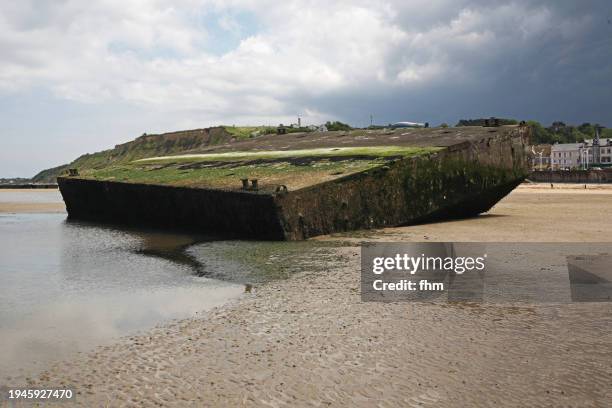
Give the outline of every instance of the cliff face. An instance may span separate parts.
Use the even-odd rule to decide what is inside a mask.
[[[450,130],[437,133],[432,131],[397,133],[374,134],[365,138],[358,134],[325,134],[316,137],[344,146],[370,144],[360,150],[361,154],[380,152],[380,143],[436,147],[411,156],[390,155],[374,160],[371,165],[335,176],[315,178],[309,185],[297,184],[297,189],[272,188],[278,177],[274,174],[262,180],[261,190],[242,190],[238,187],[215,187],[217,179],[207,181],[208,185],[175,186],[152,181],[143,183],[91,177],[60,177],[58,181],[70,217],[123,224],[153,225],[196,229],[202,232],[210,232],[254,238],[282,240],[298,240],[329,233],[407,224],[442,218],[474,216],[489,209],[528,175],[526,155],[528,127],[504,127],[491,130],[479,128],[458,131]],[[213,157],[227,159],[227,153],[198,157],[204,161],[202,172],[224,170],[215,177],[233,176],[237,164],[213,161]],[[263,165],[286,167],[293,158],[286,158],[287,163],[278,163],[278,151],[267,150],[276,155],[272,164],[252,160],[239,164],[254,171]],[[341,157],[312,158],[305,166],[317,168],[331,161],[343,163]],[[153,167],[130,173],[136,175],[154,173],[159,166],[167,166],[158,163]],[[243,142],[264,149],[266,140]],[[292,150],[281,152],[293,155],[313,150]],[[295,173],[294,177],[304,179],[303,173]],[[182,163],[177,172],[187,171]],[[350,167],[355,161],[346,161],[345,167]],[[298,135],[301,144],[309,142]],[[163,160],[188,160],[180,157]],[[226,146],[217,149],[221,152],[230,148]],[[241,142],[231,148],[240,149]],[[291,138],[279,140],[286,144]]]
[[[32,182],[55,182],[56,178],[69,168],[90,169],[100,169],[111,165],[154,156],[176,154],[196,149],[200,149],[219,144],[232,142],[236,138],[223,127],[214,127],[158,134],[145,134],[129,142],[117,145],[112,149],[90,154],[85,154],[70,163],[41,171],[32,178]]]

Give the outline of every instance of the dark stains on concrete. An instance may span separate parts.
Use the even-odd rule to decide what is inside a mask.
[[[377,167],[293,191],[231,191],[90,180],[62,176],[58,181],[70,217],[126,224],[154,225],[172,228],[185,227],[200,231],[234,234],[242,237],[275,240],[299,240],[322,234],[409,224],[444,218],[470,217],[487,211],[527,176],[526,147],[528,143],[528,127],[507,127],[497,129],[465,127],[445,133],[435,129],[406,130],[372,134],[363,132],[351,135],[347,132],[325,132],[309,138],[294,134],[259,138],[258,142],[247,141],[213,150],[220,153],[226,148],[242,151],[257,147],[272,150],[330,147],[397,145],[402,146],[445,146],[443,150],[423,156],[407,158],[395,157]],[[308,166],[312,157],[288,159]],[[268,159],[252,160],[254,165],[268,163]],[[189,166],[214,164],[205,162],[184,165]],[[272,160],[286,162],[285,158]]]

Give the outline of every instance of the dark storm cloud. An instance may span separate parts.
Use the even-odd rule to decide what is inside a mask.
[[[539,120],[548,123],[559,119],[574,123],[589,121],[612,125],[612,43],[611,4],[604,1],[577,2],[571,1],[530,1],[526,2],[455,1],[451,2],[423,2],[422,7],[413,6],[399,7],[394,22],[407,32],[416,34],[398,47],[385,63],[390,75],[396,75],[406,63],[426,64],[439,61],[444,73],[429,80],[412,84],[393,84],[373,83],[324,95],[308,101],[320,111],[331,112],[352,122],[366,124],[371,112],[381,124],[402,119],[453,123],[459,118],[495,115]]]

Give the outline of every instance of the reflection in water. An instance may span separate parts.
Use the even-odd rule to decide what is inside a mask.
[[[42,307],[33,309],[24,319],[1,329],[3,357],[0,362],[3,376],[32,372],[38,367],[42,368],[50,361],[68,357],[76,351],[84,351],[118,337],[140,330],[150,328],[164,321],[191,316],[200,311],[222,305],[229,299],[239,295],[242,291],[241,287],[211,284],[206,290],[200,287],[191,288],[179,287],[146,291],[125,292],[113,295],[105,294],[97,294],[84,297],[74,297],[65,301],[58,299]]]
[[[2,284],[0,295],[0,337],[2,341],[2,353],[0,359],[0,383],[4,382],[7,376],[16,377],[37,371],[53,360],[62,359],[77,351],[84,351],[123,335],[146,329],[169,319],[189,317],[198,311],[210,309],[240,295],[243,291],[242,285],[206,278],[202,264],[192,255],[185,251],[188,246],[206,238],[179,234],[164,234],[152,231],[124,230],[84,223],[66,222],[64,214],[19,214],[15,215],[0,215],[0,277]]]
[[[120,226],[112,226],[83,221],[66,220],[65,225],[69,228],[83,229],[81,228],[98,229],[112,235],[120,235],[125,241],[125,248],[136,254],[163,259],[179,265],[185,266],[192,273],[197,276],[206,276],[205,265],[187,251],[190,246],[202,242],[210,242],[219,239],[213,236],[191,233],[169,232],[164,232],[154,229],[135,228]],[[129,239],[133,240],[128,243]]]
[[[159,233],[149,233],[145,234],[137,233],[140,237],[142,247],[136,251],[145,255],[158,257],[169,260],[176,263],[184,265],[192,269],[197,276],[206,276],[204,265],[198,259],[186,251],[187,248],[201,241],[208,240],[191,235],[182,235]]]

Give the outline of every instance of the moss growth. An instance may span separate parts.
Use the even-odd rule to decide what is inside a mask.
[[[98,180],[109,180],[138,183],[161,184],[180,186],[217,187],[221,188],[226,187],[235,188],[239,187],[239,180],[243,178],[258,178],[263,188],[265,182],[283,184],[288,184],[287,180],[304,178],[308,176],[318,178],[326,176],[338,176],[367,170],[382,164],[382,162],[375,160],[365,160],[331,161],[323,160],[307,165],[294,165],[288,162],[280,162],[260,164],[251,164],[215,167],[187,168],[175,163],[167,166],[159,167],[147,165],[121,165],[108,167],[98,170],[87,170],[82,173],[83,177],[92,178]]]
[[[282,184],[292,189],[296,189],[378,167],[384,165],[388,160],[408,156],[423,155],[437,149],[423,148],[390,147],[335,148],[285,151],[236,152],[202,155],[194,155],[148,159],[95,169],[86,169],[81,172],[82,177],[100,180],[183,186],[238,189],[241,185],[239,180],[257,178],[262,189]]]
[[[148,157],[176,154],[198,148],[229,142],[232,136],[222,127],[198,129],[160,134],[144,134],[132,141],[115,146],[115,148],[81,156],[69,164],[42,171],[32,179],[36,181],[55,181],[55,177],[66,173],[68,168],[77,168],[81,171],[88,169],[100,169],[108,166],[121,164]]]
[[[417,156],[430,153],[441,150],[441,148],[433,147],[413,147],[391,146],[373,146],[369,147],[339,147],[280,151],[242,151],[218,153],[206,154],[190,154],[186,155],[154,157],[138,160],[138,162],[145,163],[190,162],[213,161],[239,161],[259,159],[272,159],[287,158],[310,157],[345,157],[349,156],[362,157],[386,157],[395,156],[408,157]]]
[[[401,177],[407,200],[411,201],[417,214],[425,214],[433,208],[441,208],[454,205],[456,201],[467,194],[478,195],[496,186],[503,185],[526,176],[524,169],[507,169],[479,164],[475,162],[459,160],[446,160],[440,161],[418,160],[415,168],[404,167]]]

